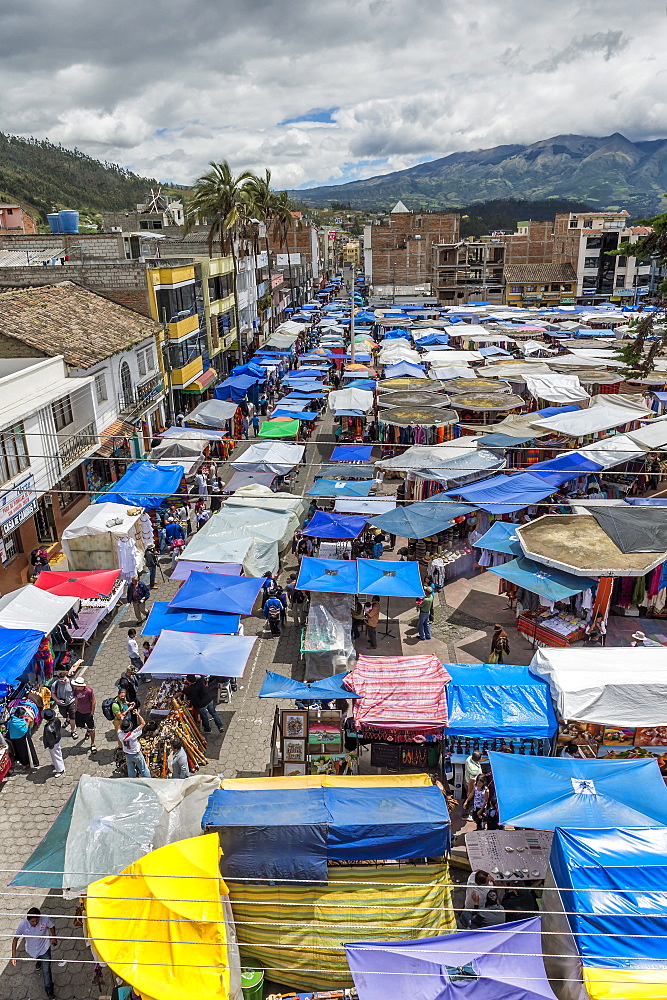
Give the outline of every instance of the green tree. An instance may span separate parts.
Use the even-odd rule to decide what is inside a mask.
[[[221,257],[230,252],[233,260],[233,277],[234,309],[239,349],[238,353],[241,360],[241,333],[237,294],[237,241],[244,233],[247,205],[243,198],[243,189],[253,175],[248,172],[234,175],[227,161],[209,163],[212,169],[197,179],[186,205],[185,220],[186,233],[199,223],[208,225],[208,242],[209,256],[213,256],[213,242],[218,239]]]
[[[667,345],[667,332],[663,326],[659,335],[655,325],[656,312],[641,317],[633,323],[631,328],[635,335],[634,339],[620,351],[620,356],[630,367],[625,373],[644,376],[651,371],[655,360]],[[650,232],[642,236],[635,242],[623,241],[615,251],[611,251],[609,255],[633,257],[640,261],[652,259],[659,265],[667,264],[667,212],[637,223],[651,228]],[[667,294],[667,281],[663,281],[657,289],[664,310]]]
[[[291,301],[293,301],[293,281],[292,270],[287,237],[289,232],[293,229],[301,228],[301,221],[293,216],[294,209],[287,192],[283,191],[276,197],[275,208],[275,218],[279,236],[280,244],[284,249],[287,254],[289,279],[290,283]]]
[[[270,312],[269,329],[273,332],[275,317],[274,319],[272,280],[272,269],[269,239],[269,231],[276,217],[278,195],[270,188],[271,176],[271,170],[266,167],[264,177],[252,176],[243,189],[243,197],[247,202],[252,212],[265,226],[265,247],[268,263]]]

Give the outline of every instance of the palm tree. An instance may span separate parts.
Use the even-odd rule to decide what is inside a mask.
[[[271,176],[271,169],[265,168],[265,177],[252,176],[243,189],[243,197],[248,200],[252,212],[265,226],[265,245],[269,278],[270,317],[269,322],[270,331],[274,330],[274,320],[271,254],[269,240],[269,231],[276,215],[276,208],[277,194],[270,188]]]
[[[227,161],[219,163],[210,162],[211,170],[201,176],[196,180],[191,197],[187,205],[185,216],[186,221],[185,232],[189,232],[201,219],[209,226],[208,237],[209,256],[212,257],[214,239],[219,239],[220,253],[224,257],[226,249],[231,254],[233,261],[233,274],[232,283],[234,299],[234,311],[237,330],[239,360],[242,360],[241,343],[241,333],[236,286],[237,266],[236,241],[241,234],[242,224],[245,218],[245,206],[242,196],[243,189],[252,176],[247,170],[235,177]]]
[[[274,213],[278,229],[281,246],[283,245],[287,254],[291,301],[293,293],[292,271],[287,236],[290,230],[295,229],[300,229],[302,225],[301,221],[295,218],[290,200],[286,190],[276,196]]]

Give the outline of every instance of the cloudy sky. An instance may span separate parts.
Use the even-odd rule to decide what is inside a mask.
[[[87,0],[23,0],[4,13],[0,45],[0,131],[49,139],[163,180],[190,184],[212,159],[228,159],[235,169],[271,169],[277,187],[297,187],[339,182],[384,173],[456,151],[538,140],[566,132],[601,136],[618,130],[633,140],[667,137],[667,16],[664,0],[557,0],[549,5],[531,0],[273,0],[114,0],[113,4]]]

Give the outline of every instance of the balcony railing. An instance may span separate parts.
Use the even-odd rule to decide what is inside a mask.
[[[162,375],[158,373],[143,383],[134,387],[126,393],[121,391],[118,396],[118,406],[119,414],[126,416],[131,414],[140,412],[146,405],[163,394],[164,390],[164,381]]]
[[[59,455],[63,471],[67,469],[90,452],[100,442],[95,422],[91,422],[61,442],[59,446]]]

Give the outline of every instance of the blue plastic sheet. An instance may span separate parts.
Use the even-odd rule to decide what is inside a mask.
[[[242,375],[248,376],[254,379],[264,380],[266,377],[266,373],[254,360],[241,365],[238,365],[232,369],[231,374],[234,377]]]
[[[30,665],[44,636],[43,632],[35,630],[7,628],[0,628],[0,683],[13,684]]]
[[[371,465],[351,464],[347,465],[339,463],[324,466],[320,469],[318,475],[324,479],[329,479],[342,480],[346,479],[359,480],[372,480],[375,476],[375,468]]]
[[[168,602],[154,602],[141,634],[151,636],[159,635],[163,629],[204,634],[234,634],[238,632],[240,618],[239,615],[207,611],[192,611],[176,609],[169,609]]]
[[[314,514],[307,527],[302,529],[302,535],[330,540],[338,540],[355,539],[363,532],[367,523],[367,518],[362,516],[338,514],[323,512],[318,510]]]
[[[176,493],[183,478],[183,467],[179,465],[160,466],[150,462],[141,461],[132,463],[119,481],[114,484],[113,490],[103,493],[96,499],[96,503],[111,503],[148,508],[156,508]]]
[[[317,559],[305,555],[302,559],[296,587],[301,590],[329,593],[355,594],[359,592],[356,561],[348,560]]]
[[[492,433],[478,438],[478,443],[483,445],[487,448],[508,448],[515,447],[532,440],[540,433],[536,431],[520,437],[516,437],[500,433]]]
[[[556,829],[552,845],[551,867],[568,915],[568,920],[585,967],[636,970],[658,969],[667,972],[667,956],[665,950],[665,913],[667,909],[667,827],[656,828]]]
[[[245,577],[235,577],[197,572],[192,572],[169,604],[170,609],[223,612],[229,614],[250,614],[264,582],[263,578]]]
[[[519,556],[524,554],[516,533],[516,525],[508,522],[496,521],[486,533],[475,543],[475,547],[486,549],[497,552]]]
[[[490,758],[498,801],[501,823],[521,827],[550,830],[560,827],[573,829],[611,827],[667,826],[667,791],[656,759],[642,759],[622,761],[589,760],[515,755],[491,752]]]
[[[369,462],[371,457],[373,446],[342,445],[334,447],[331,456],[330,461],[335,462]]]
[[[377,382],[371,379],[356,378],[358,379],[353,379],[346,384],[345,388],[353,388],[360,389],[364,391],[372,391],[374,392],[377,386]]]
[[[578,452],[562,455],[545,461],[531,464],[526,471],[532,476],[539,476],[544,482],[557,487],[577,476],[588,473],[600,471],[603,467],[592,461],[586,456]]]
[[[347,672],[339,674],[314,682],[308,683],[300,682],[268,670],[258,697],[265,698],[298,700],[343,699],[351,699],[360,697],[343,686],[343,680],[348,676]]]
[[[551,495],[558,488],[554,484],[538,476],[532,476],[528,471],[511,476],[500,475],[472,484],[456,487],[446,492],[451,496],[459,496],[492,514],[499,514],[517,511],[536,503]],[[571,474],[566,478],[572,478]]]
[[[453,680],[447,685],[448,717],[447,733],[451,735],[514,739],[527,738],[549,738],[557,731],[557,722],[547,682],[531,673],[526,665],[465,664],[447,663],[446,668]]]
[[[385,379],[391,379],[401,377],[424,377],[425,367],[422,365],[403,361],[385,366]]]
[[[374,481],[339,481],[318,479],[310,489],[306,491],[305,496],[329,498],[367,497],[374,485]]]
[[[558,601],[596,586],[597,581],[589,578],[579,577],[547,567],[525,557],[521,556],[498,567],[489,567],[488,571],[530,592],[535,593],[552,601]]]
[[[362,594],[395,597],[424,597],[424,590],[420,575],[418,563],[370,559],[357,559],[358,575],[358,593]]]
[[[431,333],[421,337],[416,338],[415,345],[421,348],[428,347],[434,345],[445,345],[449,344],[450,338],[449,334],[443,332],[441,333]]]
[[[282,408],[278,407],[271,416],[274,417],[286,417],[303,421],[312,421],[316,419],[317,415],[314,411],[304,411],[292,410],[288,408]]]
[[[259,396],[256,388],[260,380],[259,376],[239,375],[240,376],[230,377],[214,389],[214,398],[225,400],[240,401],[247,395],[251,398]]]
[[[407,538],[419,539],[435,535],[449,527],[453,522],[446,503],[417,502],[405,507],[399,507],[370,519],[370,523],[385,532]]]
[[[578,411],[581,407],[575,404],[572,404],[564,406],[550,406],[536,411],[540,416],[545,419],[549,417],[570,412]]]

